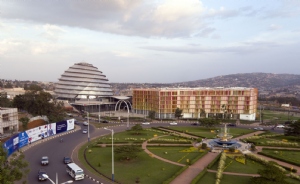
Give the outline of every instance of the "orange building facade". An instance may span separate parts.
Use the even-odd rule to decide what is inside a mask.
[[[255,120],[257,108],[257,104],[258,90],[255,88],[249,88],[239,87],[225,88],[220,87],[216,88],[159,88],[133,89],[133,95],[132,100],[133,110],[135,113],[148,115],[150,111],[156,111],[156,118],[162,119],[171,118],[175,118],[174,115],[176,109],[178,108],[183,110],[182,117],[187,118],[214,117],[233,119],[249,120],[251,121]]]

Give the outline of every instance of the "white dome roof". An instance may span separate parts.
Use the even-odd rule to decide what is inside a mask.
[[[108,80],[104,74],[91,64],[86,63],[82,62],[83,63],[77,63],[67,69],[61,76],[56,84],[55,91],[57,98],[67,98],[72,99],[77,98],[81,98],[85,99],[88,98],[92,99],[92,98],[112,96],[113,94],[111,87],[108,82]]]

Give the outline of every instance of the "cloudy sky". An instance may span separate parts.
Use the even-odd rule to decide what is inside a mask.
[[[166,83],[198,80],[228,74],[261,72],[272,73],[279,73],[300,74],[300,0],[294,0],[198,0],[0,0],[0,79],[7,79],[49,81],[56,82],[62,73],[75,63],[84,62],[92,64],[105,74],[110,82]]]

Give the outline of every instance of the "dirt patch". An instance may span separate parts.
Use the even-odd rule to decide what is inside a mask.
[[[29,123],[28,122],[27,129],[31,129],[42,125],[45,125],[47,122],[41,119],[37,120],[35,120]],[[19,131],[21,131],[19,132],[24,131],[22,127],[22,123],[20,123],[19,126]]]

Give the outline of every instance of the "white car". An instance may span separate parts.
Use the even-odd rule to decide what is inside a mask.
[[[276,128],[284,128],[286,126],[282,125],[277,125]]]
[[[84,134],[88,133],[87,129],[83,129],[82,133]]]
[[[150,123],[148,122],[144,122],[141,124],[146,125],[150,125]]]
[[[170,125],[177,125],[177,122],[171,122]]]
[[[83,125],[88,126],[88,124],[85,120],[83,123]]]

